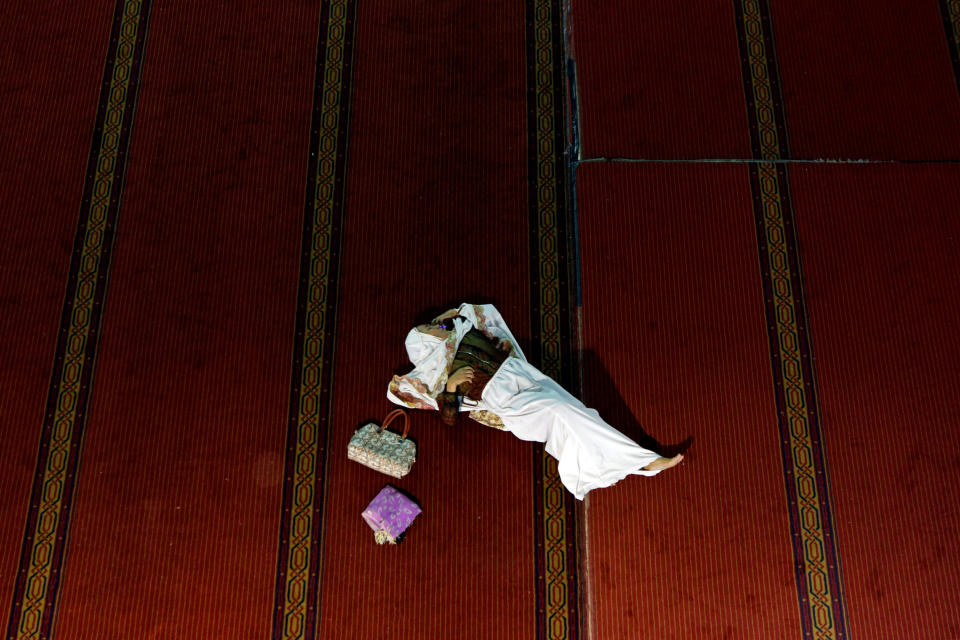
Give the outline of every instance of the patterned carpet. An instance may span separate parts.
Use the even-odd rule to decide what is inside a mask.
[[[960,528],[956,325],[960,226],[955,203],[960,176],[960,4],[953,0],[854,2],[738,0],[670,6],[616,0],[364,3],[336,0],[270,7],[245,0],[216,6],[170,0],[96,0],[81,7],[53,0],[2,8],[0,184],[7,249],[0,258],[0,590],[7,613],[6,638],[518,638],[960,638],[955,551]],[[543,449],[468,420],[452,430],[425,412],[410,416],[420,456],[410,476],[392,482],[422,503],[423,512],[400,547],[378,547],[359,513],[389,479],[345,459],[353,430],[387,413],[386,381],[408,367],[401,342],[416,319],[464,300],[496,303],[531,359],[637,441],[687,455],[680,467],[652,479],[631,477],[578,503],[563,490]]]

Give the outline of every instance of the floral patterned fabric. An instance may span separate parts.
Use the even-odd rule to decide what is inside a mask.
[[[414,409],[437,409],[435,398],[430,397],[430,390],[418,378],[411,376],[394,376],[388,388],[388,396],[396,403]]]
[[[361,515],[374,532],[377,543],[382,544],[387,543],[396,544],[402,535],[422,511],[419,505],[392,486],[387,485],[375,497]]]
[[[397,478],[402,477],[408,473],[416,459],[416,443],[393,432],[385,430],[375,423],[369,423],[354,432],[348,445],[348,458],[375,470]]]
[[[469,413],[469,417],[479,423],[499,430],[504,430],[505,426],[501,419],[495,414],[487,410],[474,410]]]

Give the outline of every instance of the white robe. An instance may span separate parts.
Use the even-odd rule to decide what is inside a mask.
[[[487,410],[499,416],[506,429],[522,440],[544,442],[546,451],[558,461],[558,471],[561,482],[580,501],[590,490],[609,486],[631,474],[653,476],[659,472],[642,469],[660,456],[644,448],[602,420],[597,411],[589,408],[549,377],[527,362],[499,313],[492,305],[463,305],[459,310],[470,325],[493,337],[508,340],[514,347],[511,353],[485,387],[479,403],[463,402],[460,411]],[[397,378],[387,394],[390,400],[400,405],[437,408],[435,401],[426,389],[438,387],[436,378],[421,384],[410,384],[410,377],[398,377],[406,382],[404,400],[395,394]],[[464,331],[458,330],[449,341],[458,345]],[[416,404],[411,402],[411,389],[420,402]],[[438,348],[444,349],[444,342],[437,339]],[[416,369],[411,374],[415,376],[421,372]]]

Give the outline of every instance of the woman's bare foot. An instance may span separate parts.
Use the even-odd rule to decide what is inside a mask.
[[[645,470],[658,471],[668,469],[677,465],[683,460],[684,456],[682,454],[678,454],[671,458],[659,457],[653,462],[642,468]]]

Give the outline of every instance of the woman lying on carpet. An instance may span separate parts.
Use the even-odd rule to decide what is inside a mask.
[[[410,331],[404,344],[415,369],[405,376],[394,376],[386,394],[392,402],[406,407],[438,410],[444,422],[453,426],[462,410],[481,421],[508,430],[522,440],[543,442],[548,453],[557,459],[559,476],[564,486],[580,500],[592,489],[610,486],[630,474],[651,476],[676,465],[683,459],[682,455],[665,458],[639,445],[602,420],[596,411],[587,407],[553,380],[528,363],[500,314],[492,305],[474,305],[465,303]]]

